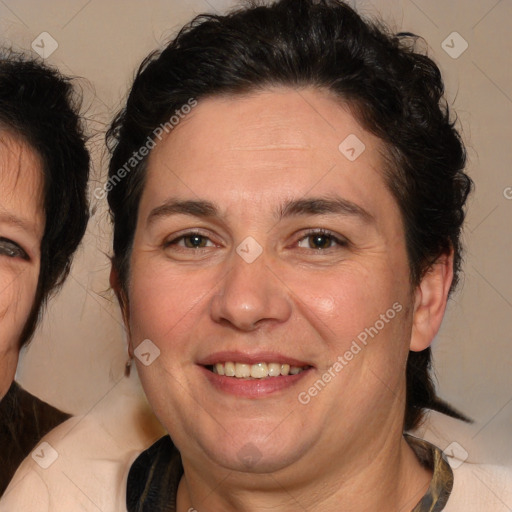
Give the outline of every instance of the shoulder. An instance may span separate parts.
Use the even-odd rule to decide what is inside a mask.
[[[70,415],[54,407],[28,392],[22,388],[18,386],[17,403],[17,413],[23,423],[20,428],[23,437],[30,438],[25,455],[33,448],[39,439],[40,439],[54,428],[71,417]]]
[[[74,417],[61,424],[41,440],[19,468],[0,502],[0,511],[31,512],[35,511],[68,512],[87,510],[114,512],[125,510],[126,496],[126,480],[128,469],[140,453],[162,435],[162,429],[151,412],[148,405],[129,385],[121,383],[106,396],[86,415]]]
[[[0,502],[0,512],[8,511],[27,512],[35,510],[42,512],[71,512],[85,510],[97,510],[92,504],[104,511],[124,510],[116,506],[122,497],[123,466],[129,463],[126,459],[127,454],[117,450],[106,442],[106,435],[90,417],[75,417],[65,422],[42,439],[18,469]]]
[[[0,495],[4,491],[19,465],[35,446],[39,440],[53,428],[69,418],[68,414],[62,412],[24,390],[14,381],[8,392],[0,403],[0,446],[2,446],[2,465],[0,469]]]
[[[512,508],[512,464],[505,459],[499,459],[496,455],[497,447],[508,440],[496,439],[494,448],[488,444],[484,444],[478,434],[481,428],[479,424],[468,424],[437,413],[430,413],[425,423],[413,434],[430,442],[443,451],[443,455],[450,465],[453,472],[453,488],[447,504],[443,512],[488,512],[509,512]]]
[[[454,475],[454,486],[446,508],[446,512],[457,512],[463,510],[467,512],[479,512],[491,510],[495,512],[510,512],[512,505],[512,468],[495,465],[468,463],[452,459],[451,463]]]

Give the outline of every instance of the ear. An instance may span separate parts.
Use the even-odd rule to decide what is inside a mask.
[[[128,349],[131,357],[133,356],[130,338],[129,310],[128,301],[124,290],[120,283],[119,276],[117,271],[113,265],[111,265],[110,280],[109,278],[110,285],[114,291],[118,300],[120,306],[123,319],[128,335]]]
[[[415,291],[415,301],[413,319],[412,334],[410,348],[411,351],[422,351],[430,346],[440,327],[446,309],[449,291],[453,278],[453,249],[447,254],[443,254],[432,266],[425,274]]]

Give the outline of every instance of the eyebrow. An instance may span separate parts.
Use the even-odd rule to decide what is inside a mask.
[[[9,213],[0,211],[0,224],[5,223],[3,224],[8,224],[19,228],[24,231],[33,235],[37,235],[37,230],[35,225],[31,222]]]
[[[280,209],[278,215],[279,219],[292,216],[319,215],[332,214],[358,217],[367,223],[374,222],[374,217],[365,209],[353,202],[337,196],[324,198],[309,198],[290,201],[284,204]]]
[[[218,209],[214,204],[208,201],[196,200],[188,200],[182,201],[170,198],[161,205],[153,209],[148,216],[147,223],[149,225],[153,223],[158,219],[163,217],[167,217],[178,214],[207,218],[216,217],[218,216]]]
[[[376,220],[369,212],[357,204],[338,196],[324,198],[312,198],[293,200],[287,201],[277,209],[274,215],[279,220],[289,217],[298,216],[308,216],[332,214],[348,216],[359,218],[366,223],[372,223]],[[151,211],[147,220],[147,225],[154,223],[157,219],[179,214],[193,216],[201,218],[210,218],[219,217],[219,209],[214,203],[204,200],[181,200],[170,198],[162,204]]]

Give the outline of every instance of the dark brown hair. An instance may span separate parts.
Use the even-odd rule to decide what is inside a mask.
[[[69,80],[54,69],[12,51],[0,50],[0,125],[30,146],[41,159],[44,185],[43,196],[44,200],[45,228],[41,245],[41,265],[36,295],[30,316],[26,322],[20,345],[29,341],[35,329],[41,309],[47,299],[64,281],[69,272],[73,255],[85,232],[88,219],[87,185],[89,173],[89,154],[85,145],[85,138],[78,113],[80,104]]]

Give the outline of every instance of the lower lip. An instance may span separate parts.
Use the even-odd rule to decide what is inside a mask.
[[[259,398],[268,396],[292,387],[306,376],[313,368],[309,368],[297,374],[284,376],[273,377],[269,377],[261,379],[244,379],[233,377],[222,376],[213,372],[202,366],[199,366],[210,383],[217,389],[225,393],[240,397],[251,398]]]

